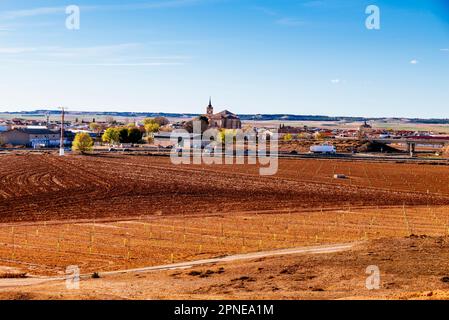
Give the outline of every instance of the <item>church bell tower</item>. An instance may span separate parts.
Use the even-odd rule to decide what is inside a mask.
[[[208,107],[207,108],[207,115],[213,115],[213,107],[211,102],[211,98],[210,98]]]

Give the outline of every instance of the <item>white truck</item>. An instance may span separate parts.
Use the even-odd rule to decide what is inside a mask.
[[[334,146],[328,145],[315,145],[310,147],[310,153],[319,154],[336,154],[336,149]]]

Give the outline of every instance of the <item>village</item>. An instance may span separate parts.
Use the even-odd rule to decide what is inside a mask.
[[[223,134],[234,133],[238,130],[260,134],[276,135],[279,141],[279,152],[293,155],[306,153],[323,154],[388,153],[397,154],[406,153],[416,157],[417,152],[438,156],[445,154],[446,146],[449,142],[449,135],[442,131],[393,129],[377,128],[366,121],[329,129],[321,123],[301,125],[286,120],[278,123],[268,122],[241,121],[239,116],[227,110],[216,113],[210,100],[204,114],[190,119],[183,119],[160,116],[151,118],[128,118],[114,119],[113,117],[89,118],[81,113],[74,112],[68,117],[54,116],[50,117],[48,112],[39,116],[27,117],[13,117],[9,119],[0,119],[0,148],[4,150],[36,150],[64,148],[68,152],[72,150],[73,141],[78,134],[88,135],[92,140],[92,151],[135,151],[147,149],[168,150],[176,146],[170,139],[173,130],[185,129],[194,137],[192,121],[200,121],[202,133],[208,129],[215,129]]]

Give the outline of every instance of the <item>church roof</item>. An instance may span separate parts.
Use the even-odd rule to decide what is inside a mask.
[[[212,116],[213,119],[220,119],[224,118],[233,119],[239,119],[239,117],[235,114],[227,110],[224,110],[220,112],[213,115]]]

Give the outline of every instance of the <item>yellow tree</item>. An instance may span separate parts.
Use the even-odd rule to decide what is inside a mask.
[[[144,126],[147,136],[146,138],[148,143],[150,143],[150,144],[154,142],[154,133],[159,132],[160,128],[160,125],[152,120],[153,119],[145,119],[144,124],[145,122]]]
[[[93,150],[93,144],[94,144],[93,140],[88,133],[78,133],[76,135],[72,145],[72,150],[75,151],[79,152],[82,154]]]
[[[293,138],[292,134],[288,133],[285,135],[284,136],[284,141],[288,142],[293,140]]]
[[[96,133],[100,133],[102,131],[102,127],[101,125],[94,122],[91,122],[89,125],[89,129],[94,132]]]
[[[144,125],[145,129],[145,132],[146,130],[147,134],[150,134],[158,132],[160,128],[159,124],[155,123],[148,123]]]
[[[108,128],[105,132],[102,137],[102,141],[110,144],[119,143],[120,139],[120,134],[119,129],[115,128]]]

